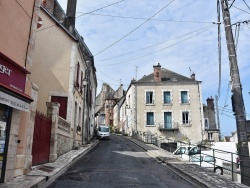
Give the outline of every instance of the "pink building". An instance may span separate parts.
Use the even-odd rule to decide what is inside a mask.
[[[0,21],[1,25],[0,34],[0,182],[8,181],[19,175],[27,173],[31,166],[32,157],[31,152],[33,136],[33,125],[32,114],[30,110],[35,100],[32,96],[32,87],[29,78],[33,55],[35,38],[35,31],[37,28],[38,12],[40,4],[40,0],[6,0],[4,1],[0,1]]]

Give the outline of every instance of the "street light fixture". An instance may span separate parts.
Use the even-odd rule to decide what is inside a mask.
[[[84,145],[84,134],[85,120],[85,110],[86,96],[85,87],[86,87],[88,83],[86,78],[85,77],[82,81],[83,93],[83,116],[82,120],[83,118],[82,129],[82,145]]]

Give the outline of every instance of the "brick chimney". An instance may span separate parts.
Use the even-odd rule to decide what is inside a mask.
[[[194,72],[191,76],[191,79],[195,80],[195,75]]]
[[[161,82],[162,74],[161,66],[158,62],[158,65],[155,65],[153,66],[154,70],[154,82]]]
[[[67,9],[66,14],[69,20],[70,24],[74,27],[75,27],[75,22],[76,8],[77,0],[68,0],[67,7]]]
[[[211,97],[207,99],[207,105],[208,109],[210,109],[214,111],[214,99],[212,97],[211,95]]]

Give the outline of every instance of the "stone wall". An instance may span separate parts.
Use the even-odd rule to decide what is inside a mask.
[[[59,156],[65,153],[66,153],[72,149],[73,145],[73,140],[71,138],[61,134],[58,134],[57,140],[58,138],[57,152],[57,156]]]

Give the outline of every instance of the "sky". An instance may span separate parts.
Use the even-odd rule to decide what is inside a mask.
[[[122,83],[126,91],[133,78],[138,79],[153,72],[153,65],[160,63],[162,67],[188,77],[195,72],[197,81],[202,81],[202,100],[203,104],[207,104],[206,99],[210,97],[214,98],[218,95],[218,104],[221,134],[223,136],[230,136],[232,131],[236,131],[236,123],[234,115],[232,111],[230,77],[230,69],[228,57],[228,51],[226,45],[224,23],[221,24],[221,70],[219,65],[218,40],[217,0],[132,0],[77,0],[76,28],[84,40],[94,57],[98,83],[97,94],[99,93],[103,82],[108,83],[115,91]],[[231,5],[230,10],[232,29],[235,39],[235,43],[237,47],[237,57],[243,96],[246,112],[246,118],[250,120],[250,84],[249,80],[250,72],[250,55],[249,51],[250,47],[250,0],[230,0],[228,5]],[[66,12],[67,0],[57,0]],[[220,19],[223,23],[222,14],[220,9]],[[243,21],[249,21],[249,23],[243,23]],[[235,26],[240,22],[240,26]]]

